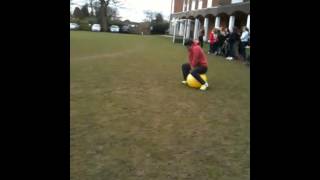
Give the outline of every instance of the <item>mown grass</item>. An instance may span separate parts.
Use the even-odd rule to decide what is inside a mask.
[[[179,83],[182,79],[181,64],[186,62],[187,54],[186,49],[180,44],[172,44],[171,39],[159,36],[144,36],[120,34],[84,32],[71,32],[70,56],[71,72],[71,130],[71,179],[76,180],[137,179],[141,180],[184,179],[191,179],[202,180],[206,179],[223,180],[248,180],[250,168],[249,160],[250,152],[250,115],[250,69],[245,65],[236,61],[230,62],[215,56],[208,55],[209,67],[208,76],[210,88],[205,92],[189,88]]]

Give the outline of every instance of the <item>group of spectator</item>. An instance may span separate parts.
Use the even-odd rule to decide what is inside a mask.
[[[231,33],[228,28],[213,28],[210,33],[209,36],[208,40],[209,46],[209,50],[208,54],[213,54],[222,56],[226,57],[227,60],[239,59],[240,60],[249,60],[249,56],[251,56],[246,54],[246,48],[250,47],[250,35],[249,30],[247,27],[243,27],[240,31],[240,29],[236,27],[234,27]],[[199,39],[199,43],[202,48],[203,46],[203,42],[204,30],[200,31]]]

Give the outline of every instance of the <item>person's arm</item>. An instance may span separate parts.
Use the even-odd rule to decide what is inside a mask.
[[[191,59],[192,59],[191,62],[191,67],[195,67],[199,62],[199,58],[200,50],[199,48],[196,48],[192,49],[193,51]]]
[[[243,41],[245,37],[245,33],[244,31],[241,35],[240,39],[242,40],[240,41]]]
[[[192,57],[191,52],[188,52],[188,62],[191,67],[192,61]]]
[[[209,35],[208,41],[210,44],[211,38],[211,32]]]
[[[242,33],[241,37],[241,41],[243,41],[247,39],[248,37],[248,31],[247,33],[246,31]]]

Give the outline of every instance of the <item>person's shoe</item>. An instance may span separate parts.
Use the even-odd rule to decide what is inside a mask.
[[[231,61],[232,59],[233,61],[233,57],[227,57],[226,59]]]
[[[187,81],[184,80],[183,82],[182,80],[182,84],[187,84]]]
[[[206,84],[201,85],[200,90],[204,91],[209,87],[208,83],[204,83]]]

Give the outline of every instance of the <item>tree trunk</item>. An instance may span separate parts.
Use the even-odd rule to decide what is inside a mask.
[[[101,23],[101,27],[103,32],[107,32],[107,8],[109,1],[110,0],[107,0],[107,4],[105,0],[100,0],[101,4],[100,11]]]
[[[90,0],[90,7],[91,9],[90,16],[93,16],[93,0]]]

